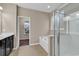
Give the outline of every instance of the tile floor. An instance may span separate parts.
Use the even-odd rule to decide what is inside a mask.
[[[21,39],[20,42],[20,46],[30,45],[29,44],[29,39]]]
[[[47,56],[47,54],[44,50],[40,45],[32,45],[30,46],[22,46],[16,50],[13,50],[11,54],[9,55],[12,56]]]

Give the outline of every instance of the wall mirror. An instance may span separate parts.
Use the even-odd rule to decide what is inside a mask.
[[[3,10],[2,6],[0,6],[0,35],[2,32],[2,10]]]

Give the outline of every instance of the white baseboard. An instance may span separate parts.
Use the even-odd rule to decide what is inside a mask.
[[[15,50],[16,50],[20,47],[18,46],[14,48],[12,49]]]
[[[29,44],[32,45],[39,45],[41,43],[35,43],[33,44]]]
[[[30,46],[35,45],[39,45],[41,43],[33,43],[35,44],[30,44]],[[14,48],[12,49],[15,50],[16,50],[20,47],[18,46]]]

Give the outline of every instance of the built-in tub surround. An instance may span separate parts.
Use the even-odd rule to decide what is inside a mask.
[[[39,37],[39,41],[41,46],[48,54],[48,55],[52,55],[52,52],[53,50],[51,46],[51,45],[52,40],[54,43],[53,39],[54,41],[54,35],[50,34],[51,35],[44,35]],[[53,43],[52,42],[52,44],[53,44]]]

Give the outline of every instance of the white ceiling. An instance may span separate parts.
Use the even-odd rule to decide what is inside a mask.
[[[53,11],[63,5],[65,3],[19,3],[15,4],[18,5],[20,7],[26,8],[39,11],[45,12],[49,12]],[[50,6],[50,8],[47,7]]]

